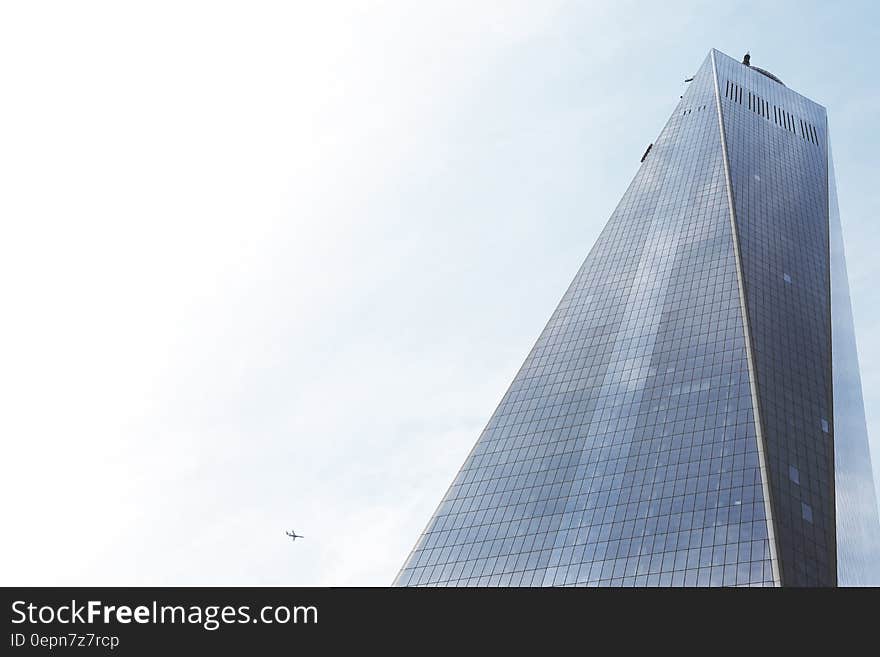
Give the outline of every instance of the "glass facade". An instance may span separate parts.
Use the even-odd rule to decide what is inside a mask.
[[[836,554],[826,150],[824,110],[762,74],[713,50],[703,63],[399,573],[396,586],[762,586],[836,583]]]
[[[838,584],[849,586],[880,586],[880,525],[862,393],[841,225],[839,213],[833,164],[829,146],[829,208],[831,273],[833,381],[833,422],[838,571]]]
[[[719,88],[735,85],[740,90],[736,98],[720,95],[740,246],[745,296],[751,331],[760,410],[767,451],[772,505],[784,584],[794,585],[835,585],[836,573],[833,468],[833,436],[830,427],[832,403],[828,226],[826,127],[825,109],[738,61],[716,53]],[[815,140],[803,130],[807,124],[818,133]],[[790,475],[791,466],[799,473],[797,484]]]

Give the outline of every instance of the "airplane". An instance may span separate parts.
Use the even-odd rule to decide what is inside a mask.
[[[304,538],[304,536],[296,534],[296,532],[294,531],[287,531],[285,532],[288,537],[291,537],[294,543],[297,538]]]

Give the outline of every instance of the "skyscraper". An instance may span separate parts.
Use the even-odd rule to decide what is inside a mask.
[[[704,586],[709,585],[822,586],[880,583],[880,536],[825,108],[789,89],[771,73],[712,50],[701,65],[594,246],[501,401],[397,577],[395,585],[517,586],[556,585]]]

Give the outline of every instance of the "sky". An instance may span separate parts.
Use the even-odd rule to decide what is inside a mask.
[[[880,42],[880,6],[872,2],[469,2],[4,2],[0,11],[0,407],[1,583],[11,585],[389,585],[612,211],[693,74],[713,46],[737,59],[748,49],[754,63],[828,108],[868,423],[875,454],[880,454],[880,277],[876,160],[880,106],[873,44]],[[288,528],[306,537],[293,544],[283,534]]]

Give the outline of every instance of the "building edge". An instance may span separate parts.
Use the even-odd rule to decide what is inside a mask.
[[[748,369],[760,471],[769,544],[774,585],[778,587],[782,586],[782,570],[778,555],[778,550],[767,466],[767,456],[757,388],[757,380],[753,357],[751,333],[747,308],[737,225],[725,130],[721,106],[720,93],[715,56],[716,49],[712,48],[710,52],[714,90],[714,99],[718,119],[727,194],[740,304]]]

